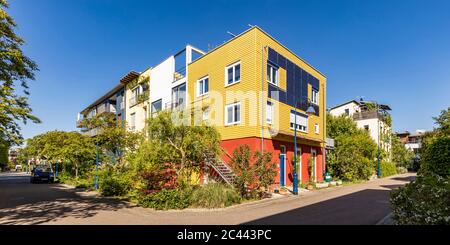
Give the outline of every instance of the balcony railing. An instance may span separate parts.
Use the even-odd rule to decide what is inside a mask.
[[[184,105],[184,100],[183,98],[179,98],[181,99],[170,101],[172,102],[167,102],[165,105],[165,109],[168,110],[173,110],[178,108],[183,105]]]
[[[149,99],[149,91],[147,90],[137,96],[133,95],[129,100],[130,107],[141,103]]]
[[[82,132],[82,134],[92,137],[93,137],[99,134],[99,129],[97,128],[93,128],[95,129],[92,129]]]
[[[380,113],[376,111],[363,111],[361,112],[355,112],[353,115],[353,119],[356,120],[372,119],[377,118],[382,118],[383,115]]]
[[[186,67],[182,67],[184,68],[178,69],[178,70],[174,72],[174,82],[175,82],[185,77],[186,75]]]

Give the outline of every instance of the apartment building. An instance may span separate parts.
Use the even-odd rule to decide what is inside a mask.
[[[325,167],[324,149],[325,145],[325,126],[326,80],[325,76],[261,29],[257,27],[253,27],[211,51],[190,64],[188,68],[190,76],[188,90],[195,121],[204,120],[216,126],[222,137],[222,148],[231,154],[236,147],[242,144],[248,144],[253,151],[259,150],[273,153],[273,160],[277,162],[279,170],[276,180],[280,186],[292,186],[294,166],[294,135],[297,130],[298,178],[303,182],[307,182],[309,178],[308,167],[309,159],[313,159],[314,169],[314,180],[322,181]],[[313,107],[312,116],[306,112]],[[227,155],[223,156],[225,162],[229,161]]]
[[[411,133],[408,131],[397,133],[396,134],[404,144],[406,149],[413,151],[416,156],[418,156],[420,152],[420,150],[422,146],[422,139],[426,131],[424,130],[416,130],[416,132],[415,133]]]
[[[353,119],[356,123],[358,127],[364,129],[368,131],[371,137],[381,148],[387,152],[391,152],[391,143],[390,136],[392,132],[391,125],[391,117],[389,112],[391,109],[388,105],[380,104],[377,105],[375,102],[368,102],[353,100],[351,100],[346,102],[339,105],[333,107],[329,109],[329,113],[334,116],[338,116],[345,115]]]
[[[271,152],[279,170],[276,180],[278,186],[292,186],[294,166],[294,136],[296,136],[298,177],[304,183],[310,179],[308,164],[312,164],[314,181],[322,181],[325,168],[325,137],[326,79],[324,75],[261,29],[255,26],[236,36],[206,53],[190,45],[166,59],[159,64],[142,72],[131,71],[119,81],[124,88],[125,106],[125,119],[130,130],[142,130],[145,126],[145,119],[162,110],[186,110],[191,117],[192,125],[206,123],[215,126],[221,135],[222,147],[230,155],[238,145],[247,144],[254,151]],[[225,166],[230,160],[226,154],[222,156]]]
[[[123,84],[119,84],[95,101],[88,106],[79,113],[77,117],[77,127],[81,129],[82,132],[90,136],[94,136],[98,134],[98,129],[89,129],[82,128],[81,124],[80,124],[83,119],[91,118],[97,115],[105,113],[110,113],[115,114],[118,121],[125,121],[125,104],[124,106],[125,90]]]

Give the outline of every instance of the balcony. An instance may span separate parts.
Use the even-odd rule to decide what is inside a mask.
[[[183,98],[179,98],[181,99],[170,101],[172,102],[167,102],[165,105],[165,109],[168,110],[172,110],[177,109],[183,106],[184,104],[184,100]]]
[[[391,126],[392,121],[391,117],[389,113],[383,111],[381,112],[375,110],[371,110],[369,111],[365,111],[355,112],[353,115],[353,119],[355,120],[359,120],[374,119],[378,118],[389,126]]]
[[[147,90],[140,94],[136,96],[137,95],[133,95],[129,100],[129,103],[130,107],[134,106],[143,102],[149,99],[149,91]]]
[[[184,78],[186,75],[186,67],[182,67],[184,68],[178,69],[178,70],[174,72],[174,78],[173,82],[175,82],[179,80]]]
[[[353,115],[353,119],[356,120],[362,120],[369,119],[380,118],[384,115],[383,114],[376,111],[363,111],[361,112],[355,112]]]
[[[99,128],[93,128],[95,129],[91,129],[86,131],[82,131],[81,133],[88,136],[93,137],[99,134]]]

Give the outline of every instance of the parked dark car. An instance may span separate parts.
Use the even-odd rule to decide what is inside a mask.
[[[48,165],[37,165],[31,172],[31,183],[45,182],[49,183],[53,183],[54,181],[54,173],[52,168]]]

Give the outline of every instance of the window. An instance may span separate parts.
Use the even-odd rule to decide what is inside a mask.
[[[267,64],[267,78],[268,82],[269,82],[277,86],[278,86],[279,76],[278,68],[270,64]]]
[[[241,107],[240,103],[233,103],[235,104],[226,105],[225,112],[225,120],[226,118],[225,124],[228,125],[238,124],[240,123],[240,119]]]
[[[273,122],[273,103],[269,101],[267,101],[266,114],[266,119],[267,123],[272,124]]]
[[[125,100],[124,96],[119,97],[121,98],[120,101],[120,107],[119,105],[121,111],[122,110],[125,108]]]
[[[236,83],[240,82],[241,74],[241,66],[240,62],[235,63],[227,67],[226,66],[225,77],[226,86]]]
[[[345,109],[345,115],[349,116],[350,115],[349,110],[350,109]]]
[[[130,119],[130,129],[134,131],[136,127],[135,122],[136,124],[136,113],[133,113],[129,116],[131,116]]]
[[[208,76],[197,81],[197,96],[201,96],[207,94],[209,90],[209,80]]]
[[[319,134],[320,130],[319,132],[319,125],[317,124],[315,124],[315,134]]]
[[[312,97],[311,102],[317,105],[319,104],[319,92],[317,90],[313,89],[312,92]]]
[[[151,106],[151,111],[152,115],[162,110],[162,99],[159,100],[155,101],[154,101]]]
[[[185,104],[186,94],[186,84],[184,83],[172,89],[172,98],[171,109],[176,108]]]
[[[202,120],[206,121],[207,120],[209,119],[209,108],[208,108],[204,110],[203,111],[202,116]]]
[[[369,131],[369,125],[364,125],[364,129],[368,131]]]
[[[299,131],[303,132],[307,132],[308,118],[308,116],[300,113],[299,112],[291,111],[290,116],[290,128],[293,130],[297,129]]]

